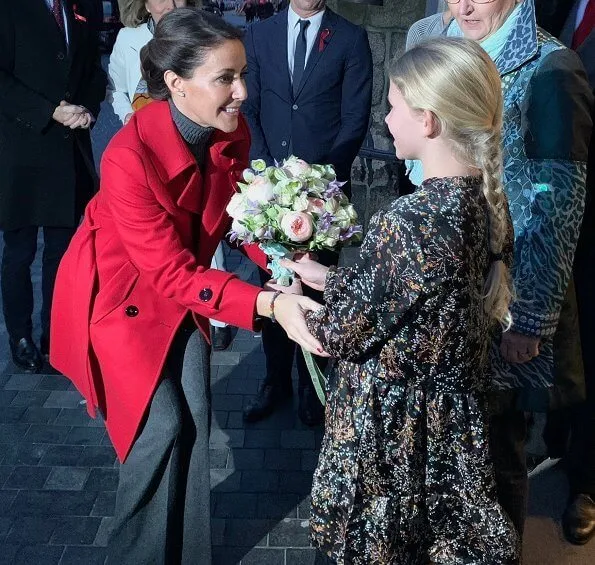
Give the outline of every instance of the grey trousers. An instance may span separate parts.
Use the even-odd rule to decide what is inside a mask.
[[[108,545],[108,565],[211,565],[211,557],[209,442],[210,422],[210,353],[208,345],[199,331],[186,324],[178,332],[170,350],[161,381],[154,394],[143,426],[126,460],[120,467],[119,479],[112,533]]]

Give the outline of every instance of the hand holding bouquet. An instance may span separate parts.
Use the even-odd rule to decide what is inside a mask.
[[[238,182],[239,192],[233,196],[226,210],[233,220],[230,239],[248,243],[259,243],[264,252],[272,259],[269,265],[274,279],[284,286],[290,285],[294,273],[279,263],[282,258],[291,258],[294,253],[327,249],[334,250],[338,245],[361,239],[362,227],[356,224],[358,214],[341,189],[344,183],[338,182],[332,165],[311,165],[291,155],[280,166],[268,167],[263,160],[252,161],[251,168],[244,171],[243,182]]]

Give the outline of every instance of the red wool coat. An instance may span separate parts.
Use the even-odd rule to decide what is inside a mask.
[[[236,177],[247,166],[250,137],[242,116],[237,130],[230,134],[216,131],[206,159],[203,178],[194,158],[175,127],[167,102],[154,102],[134,115],[129,124],[116,135],[104,153],[101,166],[101,189],[87,207],[84,218],[60,265],[56,281],[52,307],[50,363],[71,379],[86,400],[89,413],[94,417],[97,407],[102,411],[110,437],[120,460],[124,460],[130,450],[155,389],[176,330],[188,312],[193,312],[197,324],[208,340],[210,317],[244,328],[253,329],[256,297],[260,289],[239,280],[235,275],[209,268],[216,247],[229,228],[230,220],[225,209],[233,193]],[[262,266],[266,264],[265,255],[253,246],[246,253]]]

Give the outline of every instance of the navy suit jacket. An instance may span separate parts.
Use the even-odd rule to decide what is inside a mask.
[[[252,133],[251,159],[262,158],[270,164],[288,157],[289,151],[310,163],[334,164],[339,179],[348,181],[352,164],[367,133],[371,108],[372,84],[372,58],[366,31],[326,8],[319,32],[307,61],[300,87],[294,99],[288,64],[287,41],[287,10],[248,28],[245,38],[248,67],[247,81],[248,96],[243,108]]]

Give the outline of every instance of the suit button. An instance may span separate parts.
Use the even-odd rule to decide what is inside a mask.
[[[287,141],[282,141],[281,144],[284,148],[285,147],[287,146]]]
[[[70,134],[69,133],[65,133],[64,135],[64,139],[68,139],[70,138]]]
[[[62,52],[58,52],[57,56],[57,60],[61,61],[65,59],[65,54]]]
[[[292,107],[293,110],[298,110],[298,105],[296,104],[295,103]]]
[[[203,288],[199,293],[199,297],[201,301],[206,302],[210,300],[213,296],[213,294],[212,290],[208,288]]]
[[[139,311],[137,307],[133,305],[129,305],[131,306],[127,306],[125,312],[128,317],[136,317],[139,313]]]

